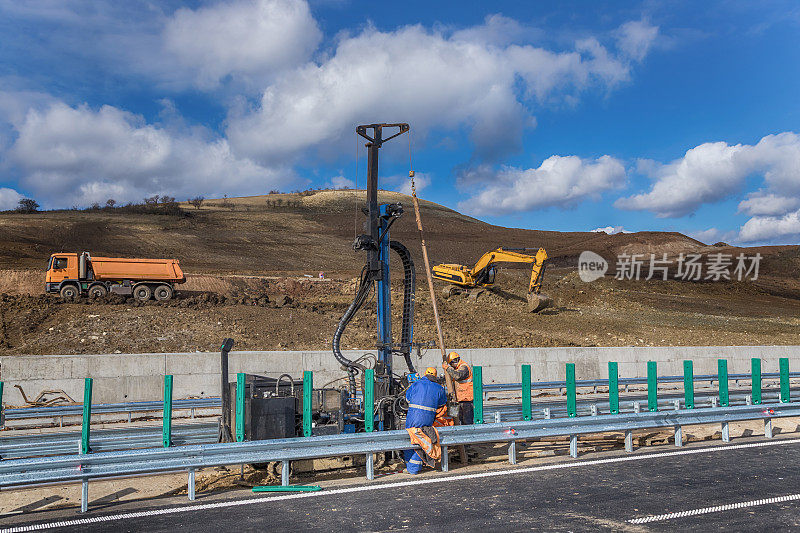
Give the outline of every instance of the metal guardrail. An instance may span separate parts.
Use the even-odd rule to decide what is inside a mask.
[[[34,434],[0,437],[0,460],[4,460],[79,453],[78,444],[81,438],[80,431],[66,433]],[[154,426],[97,430],[92,433],[91,452],[119,451],[155,447],[159,446],[163,437],[162,428]],[[172,446],[216,443],[218,436],[218,423],[198,423],[172,426]],[[523,416],[521,404],[486,404],[484,409],[487,420],[507,422],[521,420]],[[546,419],[568,416],[565,401],[536,402],[532,414],[533,419]],[[577,414],[581,416],[608,414],[606,403],[600,401],[582,400],[577,403]],[[647,399],[640,397],[620,402],[620,413],[640,412],[640,405]],[[698,408],[703,404],[713,407],[717,406],[717,396],[704,393],[696,395],[695,404]],[[659,409],[681,409],[681,399],[660,398]],[[731,405],[749,405],[750,394],[733,393],[729,396]],[[778,393],[764,393],[764,401],[778,401]]]
[[[82,416],[82,404],[66,405],[44,407],[4,408],[5,420],[15,420],[45,418],[59,418],[69,416]],[[137,412],[161,412],[164,405],[162,401],[143,401],[136,402],[101,404],[93,404],[92,409],[92,414],[130,413]],[[172,410],[187,410],[221,408],[221,399],[217,397],[199,398],[172,400]]]
[[[502,421],[514,421],[523,419],[523,411],[520,403],[489,403],[484,406],[486,420],[498,421],[498,415]],[[534,403],[531,412],[532,419],[544,419],[568,416],[566,400],[556,401],[538,401]],[[611,414],[609,410],[607,400],[587,400],[577,400],[576,411],[578,416],[591,416]],[[642,396],[631,399],[620,400],[619,409],[621,413],[635,413],[647,408],[647,398]],[[657,402],[658,409],[674,410],[685,409],[685,404],[682,393],[679,398],[677,394],[672,397],[660,397]],[[716,392],[696,393],[694,407],[718,407],[719,400]],[[752,399],[750,393],[730,393],[729,398],[730,405],[752,405]],[[780,400],[780,392],[765,389],[762,398],[764,402],[773,401],[777,404]]]
[[[500,383],[496,384],[483,384],[484,396],[488,392],[514,391],[522,389],[522,383]],[[532,382],[530,387],[534,390],[563,389],[567,387],[567,381],[543,381],[541,382]],[[587,380],[575,380],[576,387],[609,387],[609,379],[589,379]],[[618,378],[618,386],[643,385],[648,385],[648,377],[640,378]],[[693,382],[703,382],[707,381],[712,384],[719,381],[719,376],[715,374],[693,375]],[[685,376],[661,376],[657,378],[657,384],[668,383],[684,383]],[[751,374],[739,373],[727,375],[730,381],[751,381]],[[780,379],[780,373],[762,373],[762,379]],[[788,372],[789,378],[800,378],[800,372]]]
[[[289,461],[346,455],[367,454],[367,479],[373,479],[373,453],[412,447],[404,429],[379,432],[296,438],[223,444],[196,445],[167,448],[13,460],[0,462],[0,488],[46,483],[79,481],[83,483],[82,510],[86,509],[88,498],[88,481],[92,479],[160,472],[189,471],[189,498],[194,499],[194,471],[199,468],[248,463],[283,462],[283,484],[289,483]],[[778,417],[800,416],[800,403],[781,403],[777,404],[727,407],[566,418],[446,427],[439,430],[443,447],[442,470],[448,470],[448,447],[489,442],[509,442],[509,462],[516,465],[516,440],[561,436],[570,436],[570,454],[577,457],[577,437],[584,434],[614,432],[624,432],[626,436],[626,450],[632,451],[632,431],[659,428],[676,428],[676,445],[682,445],[680,426],[689,425],[722,423],[724,440],[729,440],[728,426],[730,422],[763,419],[765,424],[765,436],[772,437],[771,420]]]
[[[32,435],[28,434],[0,438],[0,459],[6,460],[44,456],[78,454],[81,431],[64,433],[38,434]],[[163,432],[162,427],[135,427],[129,428],[98,430],[92,433],[90,452],[106,452],[158,447],[162,444]],[[219,430],[218,422],[210,423],[201,423],[176,425],[172,427],[171,444],[177,446],[204,444],[217,442]]]
[[[3,412],[7,421],[29,419],[51,419],[82,415],[82,404],[40,407],[6,408]],[[163,408],[163,401],[143,401],[137,402],[98,404],[92,405],[92,414],[129,413],[142,412],[160,412]],[[221,408],[221,399],[217,397],[172,400],[172,410],[188,410]],[[483,393],[521,390],[521,383],[504,383],[500,384],[483,384]],[[532,390],[566,389],[566,381],[546,381],[544,382],[532,382],[531,386]],[[608,387],[608,379],[592,379],[590,380],[576,380],[576,387]],[[647,378],[618,378],[619,386],[647,385]],[[658,383],[684,383],[684,376],[661,376],[657,378]],[[693,377],[693,382],[714,382],[720,380],[716,374],[698,375]],[[732,381],[750,381],[751,374],[731,374],[727,377]],[[780,379],[780,373],[763,373],[762,379]],[[800,378],[800,372],[789,372],[789,378]]]
[[[727,360],[718,359],[718,375],[692,376],[692,361],[684,361],[684,376],[657,377],[657,363],[652,361],[647,362],[647,378],[618,378],[618,363],[609,361],[609,380],[575,380],[575,363],[566,363],[566,381],[530,383],[531,365],[522,365],[522,384],[506,384],[507,390],[520,389],[522,397],[521,411],[525,421],[484,423],[484,391],[481,366],[473,366],[474,425],[442,428],[442,470],[448,469],[447,446],[492,442],[509,442],[509,462],[516,464],[516,441],[522,439],[570,435],[570,455],[577,457],[577,436],[586,433],[625,431],[625,450],[633,450],[632,431],[641,429],[674,427],[676,446],[682,446],[682,425],[721,423],[723,441],[730,440],[729,422],[743,420],[764,419],[765,437],[772,437],[772,418],[778,416],[800,416],[800,404],[791,402],[789,359],[779,359],[780,373],[763,375],[761,371],[761,360],[753,358],[753,374],[727,374]],[[294,460],[366,453],[368,479],[373,479],[374,453],[412,447],[405,431],[370,432],[319,437],[310,437],[311,414],[309,401],[303,412],[303,427],[308,426],[307,436],[299,438],[229,444],[172,446],[172,375],[165,378],[162,437],[163,449],[132,450],[89,453],[90,435],[92,378],[86,378],[85,383],[80,455],[16,459],[0,462],[0,487],[66,481],[82,481],[82,511],[87,508],[89,479],[146,473],[187,470],[189,474],[189,498],[194,500],[194,473],[196,468],[234,464],[282,461],[282,482],[289,484],[289,462]],[[552,418],[552,412],[544,411],[544,420],[532,420],[531,388],[566,388],[566,418]],[[577,387],[609,385],[608,404],[611,415],[578,417]],[[647,383],[647,412],[639,412],[639,402],[633,402],[634,413],[619,412],[626,404],[619,399],[620,385]],[[673,410],[659,411],[658,382],[683,381],[685,409],[681,410],[680,398],[672,398]],[[720,407],[696,408],[694,381],[719,381],[718,399]],[[730,406],[729,381],[751,380],[752,405]],[[778,377],[780,384],[779,403],[763,406],[762,381]],[[237,428],[243,423],[243,394],[244,374],[239,374],[237,381]],[[312,390],[311,371],[304,373],[304,395]],[[590,415],[600,414],[597,406],[590,405]],[[505,385],[486,385],[497,390]],[[237,441],[244,438],[237,430]]]

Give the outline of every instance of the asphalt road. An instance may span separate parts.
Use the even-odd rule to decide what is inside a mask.
[[[394,476],[388,480],[300,495],[246,495],[234,493],[235,499],[204,498],[167,507],[157,506],[152,501],[137,504],[137,508],[109,509],[78,516],[74,511],[61,511],[61,517],[18,517],[11,526],[38,524],[70,531],[271,531],[341,530],[388,531],[405,529],[417,531],[518,531],[536,529],[555,531],[671,531],[724,529],[731,531],[797,530],[800,525],[800,439],[771,440],[743,439],[726,445],[642,450],[632,454],[617,453],[591,454],[579,459],[560,459],[551,463],[466,474],[432,472],[418,476]],[[668,516],[642,524],[633,523],[653,516],[683,512],[682,516]],[[781,497],[784,501],[756,501]]]

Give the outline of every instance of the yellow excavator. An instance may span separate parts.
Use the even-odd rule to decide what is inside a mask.
[[[535,249],[522,248],[516,249],[500,247],[483,255],[473,267],[456,264],[442,264],[432,267],[432,273],[434,278],[450,283],[442,292],[447,297],[466,289],[472,298],[476,298],[482,292],[482,288],[488,288],[493,286],[495,281],[497,263],[532,263],[532,272],[527,296],[529,312],[538,312],[551,305],[552,299],[541,292],[542,281],[548,256],[544,248],[539,248],[535,255],[529,255],[521,252]]]

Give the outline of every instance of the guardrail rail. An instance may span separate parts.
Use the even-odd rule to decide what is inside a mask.
[[[592,409],[589,416],[579,416],[576,392],[575,366],[571,362],[566,364],[566,409],[563,417],[533,419],[532,404],[529,392],[532,388],[530,366],[523,364],[521,389],[523,401],[520,407],[523,420],[483,423],[482,368],[473,367],[473,389],[475,393],[475,419],[472,425],[439,428],[443,450],[442,471],[449,468],[448,447],[495,442],[507,442],[509,463],[517,464],[516,442],[521,440],[560,436],[569,436],[570,456],[578,457],[578,436],[595,433],[624,432],[626,452],[633,451],[633,431],[646,429],[673,428],[676,446],[683,446],[682,427],[686,425],[721,424],[723,442],[730,441],[729,423],[739,421],[763,419],[765,438],[772,438],[772,419],[779,417],[800,417],[800,403],[792,403],[788,359],[779,360],[780,389],[774,404],[763,404],[761,361],[754,358],[749,404],[732,406],[728,385],[727,362],[719,360],[717,403],[712,407],[696,408],[692,364],[685,365],[683,408],[679,400],[670,410],[660,410],[656,364],[648,362],[647,399],[634,404],[634,412],[620,412],[619,388],[625,381],[617,377],[617,363],[609,363],[609,383],[616,383],[608,391],[608,415]],[[0,462],[0,488],[59,482],[82,482],[81,509],[86,512],[88,505],[88,482],[93,479],[163,472],[188,471],[189,499],[195,498],[195,472],[197,468],[250,463],[282,462],[282,484],[289,485],[289,463],[295,460],[361,454],[366,455],[366,477],[374,479],[374,453],[410,448],[408,433],[403,430],[383,431],[245,442],[177,446],[178,432],[173,433],[168,408],[170,402],[172,376],[165,379],[164,411],[161,448],[117,451],[100,451],[89,430],[91,414],[91,379],[87,378],[84,398],[89,402],[84,404],[80,454],[5,460]],[[243,418],[243,394],[237,394],[236,422],[239,426]],[[310,393],[313,382],[310,371],[304,374],[304,394]],[[303,427],[311,428],[310,409],[303,409]],[[366,409],[368,419],[374,409]],[[243,384],[243,373],[236,381]],[[374,378],[370,372],[366,379]]]

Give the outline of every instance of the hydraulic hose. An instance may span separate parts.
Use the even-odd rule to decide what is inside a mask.
[[[390,241],[390,248],[398,254],[402,262],[404,274],[404,290],[402,323],[400,349],[398,352],[402,354],[411,373],[416,373],[413,365],[410,354],[413,336],[413,326],[415,295],[415,267],[409,250],[401,243],[397,241]]]
[[[363,366],[346,358],[341,351],[340,344],[343,333],[355,314],[361,309],[367,300],[374,285],[373,277],[365,265],[362,271],[354,299],[340,320],[332,340],[332,348],[335,358],[346,370],[348,374],[348,386],[352,399],[356,393],[356,376]],[[415,373],[414,366],[410,354],[413,336],[413,324],[415,293],[415,271],[414,264],[409,251],[404,245],[396,241],[390,241],[390,248],[398,254],[403,264],[404,278],[404,288],[403,311],[400,350],[396,350],[403,355],[410,372]]]
[[[359,283],[354,299],[340,320],[332,340],[332,347],[333,353],[337,361],[346,368],[348,375],[349,390],[351,398],[355,398],[357,388],[355,378],[361,366],[345,357],[342,353],[340,347],[341,336],[357,311],[362,307],[367,300],[372,289],[374,281],[366,266],[362,270]]]

